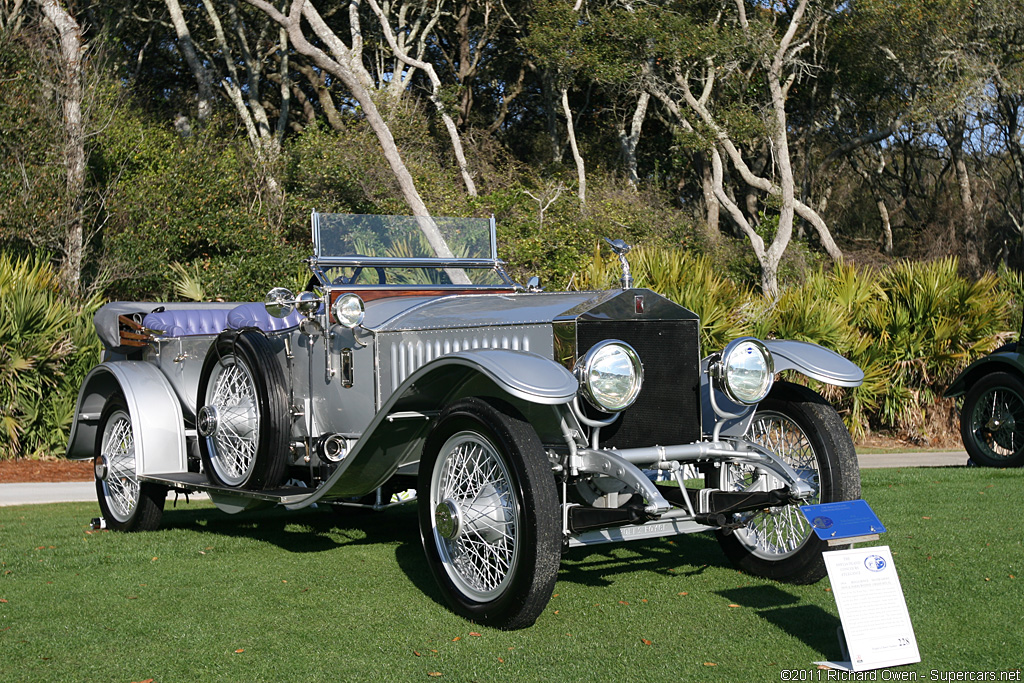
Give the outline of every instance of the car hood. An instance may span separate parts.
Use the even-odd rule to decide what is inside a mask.
[[[541,292],[461,294],[437,298],[422,297],[395,299],[384,299],[368,302],[363,326],[377,332],[389,332],[431,329],[483,327],[502,325],[542,324],[579,319],[610,319],[693,318],[694,314],[648,289],[631,289],[622,290],[547,293]]]

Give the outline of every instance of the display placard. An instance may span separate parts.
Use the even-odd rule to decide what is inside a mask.
[[[818,537],[827,541],[871,536],[886,532],[885,528],[866,501],[859,499],[855,500],[802,506],[799,508]]]
[[[842,624],[843,635],[850,660],[846,665],[853,671],[862,671],[920,662],[920,655],[898,575],[888,545],[826,552],[823,555]]]

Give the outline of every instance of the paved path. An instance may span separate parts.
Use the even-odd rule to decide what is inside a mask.
[[[6,506],[41,503],[97,501],[95,482],[61,482],[59,483],[30,483],[0,484],[0,506]],[[891,467],[964,466],[967,460],[967,455],[965,451],[944,452],[879,454],[858,454],[861,469]],[[192,496],[193,500],[201,496]]]

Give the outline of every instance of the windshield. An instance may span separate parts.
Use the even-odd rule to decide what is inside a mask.
[[[437,258],[447,260],[458,259],[497,260],[491,218],[422,217],[313,213],[313,239],[317,258],[361,256],[379,259]]]
[[[504,284],[508,281],[500,276],[500,263],[497,259],[493,218],[420,217],[342,214],[323,214],[314,212],[312,216],[314,251],[314,269],[323,284],[478,285]]]

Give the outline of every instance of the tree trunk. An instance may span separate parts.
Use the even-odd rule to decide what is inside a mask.
[[[551,160],[553,164],[562,164],[564,152],[564,143],[559,130],[557,113],[558,105],[554,90],[553,78],[547,72],[542,72],[541,83],[541,93],[544,103],[544,108],[551,147]]]
[[[65,136],[64,162],[66,169],[67,196],[64,212],[65,219],[64,258],[61,268],[60,278],[67,291],[77,296],[81,286],[81,273],[84,254],[84,192],[86,163],[84,126],[82,111],[83,87],[83,61],[85,49],[80,26],[57,0],[35,0],[58,34],[60,59],[63,68],[62,89],[62,114]]]
[[[578,149],[574,128],[573,117],[569,104],[568,97],[568,92],[566,88],[561,88],[561,100],[564,113],[566,117],[567,135],[577,170],[578,180],[578,195],[581,207],[585,207],[586,203],[586,176],[585,172],[584,161]]]
[[[891,255],[893,250],[893,236],[889,212],[885,203],[881,196],[876,191],[875,195],[876,205],[880,217],[882,232],[882,244],[883,252],[887,255]]]
[[[701,177],[701,189],[705,212],[705,234],[712,244],[719,242],[721,236],[720,229],[720,204],[715,195],[713,171],[709,163],[705,152],[697,151],[693,157],[695,166]]]
[[[208,71],[201,61],[197,54],[181,7],[178,0],[165,0],[178,41],[179,48],[196,81],[198,91],[197,114],[199,121],[206,121],[212,113],[213,101],[213,90],[210,76]]]
[[[430,98],[442,120],[449,135],[450,141],[469,197],[478,197],[474,180],[470,174],[459,134],[455,123],[448,113],[440,96],[441,83],[432,64],[413,58],[398,45],[388,20],[375,0],[368,0],[371,8],[377,17],[390,47],[398,60],[403,63],[419,69],[426,73],[432,85],[432,92]]]
[[[964,247],[964,265],[968,272],[975,276],[981,273],[979,253],[977,219],[970,178],[963,153],[963,145],[966,123],[963,115],[959,115],[946,126],[939,126],[940,133],[946,141],[955,175],[963,212],[962,242]]]
[[[329,27],[311,4],[302,0],[295,0],[286,16],[265,0],[246,0],[264,12],[288,31],[289,38],[298,52],[310,58],[321,68],[338,78],[359,103],[366,120],[377,138],[399,186],[401,192],[429,243],[439,257],[453,259],[453,254],[445,242],[415,186],[414,179],[402,159],[390,129],[377,108],[369,89],[372,82],[362,68],[359,56],[354,50],[347,47]],[[321,42],[329,47],[331,55],[309,42],[302,31],[304,18]],[[454,284],[472,284],[465,273],[458,269],[448,269],[448,273]]]
[[[638,145],[651,94],[644,90],[639,96],[630,123],[630,129],[627,134],[624,125],[620,127],[619,134],[620,144],[626,169],[628,181],[634,190],[638,189],[639,180],[637,166],[636,150]]]

